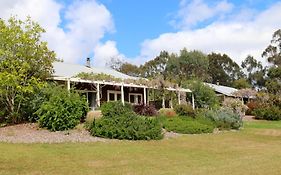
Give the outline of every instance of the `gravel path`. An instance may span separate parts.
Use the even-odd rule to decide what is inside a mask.
[[[84,129],[75,129],[67,131],[63,131],[51,132],[45,129],[40,129],[36,123],[27,123],[25,124],[20,124],[11,126],[1,127],[0,130],[0,142],[17,143],[60,143],[69,142],[73,143],[98,142],[103,142],[116,141],[116,139],[107,139],[98,137],[94,137],[90,135],[88,131]],[[170,132],[164,132],[164,139],[168,139],[173,138],[180,136],[181,135],[176,133]]]
[[[33,123],[29,123],[27,124],[22,124],[11,126],[4,127],[0,128],[0,142],[19,143],[52,143],[73,142],[94,142],[103,141],[101,142],[109,141],[109,139],[105,139],[91,136],[88,131],[87,131],[83,129],[78,129],[67,131],[63,131],[51,132],[45,129],[40,129],[37,124]]]

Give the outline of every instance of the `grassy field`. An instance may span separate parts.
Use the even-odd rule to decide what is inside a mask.
[[[175,138],[158,141],[114,141],[83,144],[74,144],[70,143],[64,144],[16,144],[0,143],[0,174],[24,174],[28,175],[51,174],[65,174],[69,175],[88,174],[141,174],[145,175],[150,174],[206,174],[210,175],[241,174],[265,175],[263,174],[279,175],[281,171],[281,122],[252,121],[245,123],[245,129],[238,132],[225,132],[216,134],[186,135]]]

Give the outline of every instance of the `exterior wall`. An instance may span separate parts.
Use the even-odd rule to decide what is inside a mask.
[[[119,91],[121,94],[121,88],[120,86],[106,85],[101,85],[101,104],[108,101],[107,96],[108,91]],[[124,101],[129,102],[129,93],[138,93],[142,94],[143,97],[144,93],[144,89],[142,88],[126,87],[124,87]]]

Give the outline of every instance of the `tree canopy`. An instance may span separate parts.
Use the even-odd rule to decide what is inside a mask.
[[[12,122],[18,122],[18,118],[22,107],[22,103],[26,97],[34,92],[34,89],[41,87],[44,85],[46,78],[50,77],[53,70],[51,65],[56,58],[54,52],[49,50],[46,42],[41,42],[41,34],[46,31],[36,23],[32,21],[29,17],[24,21],[19,20],[14,17],[12,17],[7,21],[0,19],[0,91],[0,99],[6,108],[7,115]]]

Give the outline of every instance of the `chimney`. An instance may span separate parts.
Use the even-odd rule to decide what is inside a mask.
[[[86,65],[85,66],[90,68],[91,66],[91,62],[89,56],[86,60]]]

